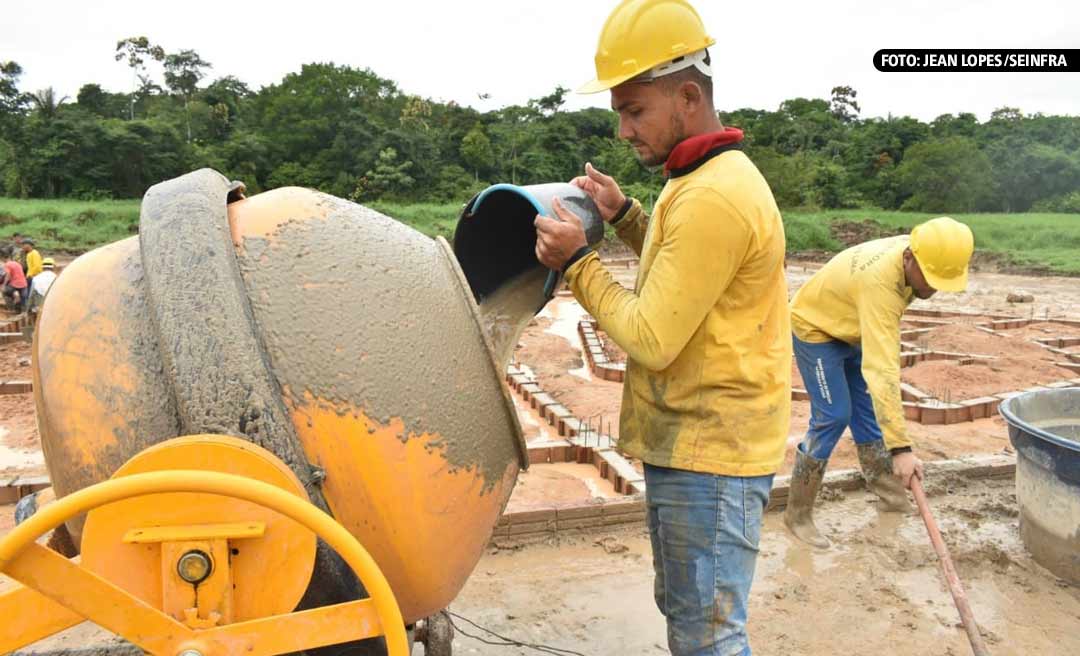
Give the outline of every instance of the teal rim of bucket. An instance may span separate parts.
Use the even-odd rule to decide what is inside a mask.
[[[481,191],[466,210],[471,213],[476,211],[487,197],[494,192],[507,191],[515,194],[527,200],[536,210],[538,214],[547,216],[548,212],[537,199],[534,195],[521,186],[508,183],[500,183],[490,186]],[[552,298],[562,273],[549,269],[544,288],[544,296],[548,299]]]

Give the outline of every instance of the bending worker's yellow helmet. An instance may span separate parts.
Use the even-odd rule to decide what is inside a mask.
[[[948,292],[960,292],[966,290],[968,275],[968,267],[974,248],[973,234],[968,226],[948,217],[940,217],[926,222],[914,228],[911,234],[910,248],[924,275],[928,284],[936,290]]]
[[[706,34],[701,18],[686,0],[623,0],[611,13],[603,27],[595,56],[596,78],[578,89],[579,93],[595,93],[607,90],[662,65],[655,77],[694,65],[709,75],[707,66],[704,62],[704,50],[716,42]]]

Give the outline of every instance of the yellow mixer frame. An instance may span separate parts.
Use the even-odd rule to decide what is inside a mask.
[[[219,435],[177,437],[153,446],[134,456],[108,480],[77,491],[44,506],[0,540],[0,572],[17,583],[0,594],[0,654],[6,654],[88,620],[151,653],[168,656],[209,656],[213,654],[277,655],[383,635],[390,656],[408,656],[408,636],[397,601],[378,564],[348,530],[309,501],[305,490],[287,466],[270,452],[242,439]],[[359,578],[370,597],[317,608],[294,611],[311,577],[317,537],[336,551]],[[70,559],[38,543],[38,538],[85,513],[80,558]]]

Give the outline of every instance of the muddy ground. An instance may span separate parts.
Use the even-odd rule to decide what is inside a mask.
[[[919,517],[879,514],[869,495],[861,491],[838,494],[818,507],[819,524],[835,543],[828,552],[814,552],[789,538],[776,511],[766,515],[756,578],[751,598],[749,632],[755,654],[888,654],[896,656],[961,656],[971,653]],[[508,637],[574,650],[583,654],[667,654],[664,622],[652,600],[653,575],[648,537],[643,528],[612,534],[575,537],[486,554],[451,610]],[[1019,542],[1012,482],[967,482],[954,480],[929,486],[932,504],[990,651],[996,656],[1080,653],[1080,590],[1061,581],[1031,560]],[[535,654],[519,648],[488,646],[461,635],[455,640],[455,654]],[[474,634],[485,635],[459,620],[458,625]]]
[[[32,393],[0,395],[0,485],[19,475],[42,475],[45,471],[38,434]],[[31,380],[31,371],[29,365],[30,343],[19,341],[15,343],[0,345],[0,381],[21,380]]]

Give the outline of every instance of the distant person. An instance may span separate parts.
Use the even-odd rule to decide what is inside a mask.
[[[791,301],[791,318],[795,359],[811,402],[810,426],[804,440],[798,445],[784,520],[790,531],[802,541],[823,549],[831,544],[813,523],[812,510],[831,453],[845,429],[850,426],[863,474],[870,489],[880,497],[886,510],[903,512],[911,509],[907,494],[913,476],[923,479],[923,463],[915,455],[906,428],[900,385],[900,321],[913,298],[928,299],[938,291],[959,292],[966,288],[969,262],[975,245],[969,227],[944,216],[918,226],[908,235],[867,242],[839,253],[808,280]]]
[[[5,250],[3,254],[3,295],[9,307],[20,308],[25,305],[27,296],[27,281],[24,273],[11,250]]]
[[[25,265],[24,269],[28,290],[33,283],[34,277],[41,273],[43,269],[42,264],[42,257],[35,247],[35,242],[29,238],[23,238],[21,247],[25,257]],[[23,304],[25,310],[30,300],[28,295]]]
[[[667,624],[667,644],[673,656],[750,655],[746,628],[748,604],[758,553],[762,519],[774,476],[782,462],[790,421],[791,340],[784,265],[785,237],[781,216],[767,182],[739,146],[744,134],[719,122],[713,99],[714,79],[707,47],[713,44],[695,10],[684,0],[628,0],[615,7],[601,33],[595,59],[597,77],[580,91],[610,93],[611,105],[618,115],[618,136],[630,143],[645,166],[663,166],[667,180],[650,217],[638,202],[626,196],[614,179],[586,164],[585,175],[572,181],[594,200],[602,217],[641,258],[636,289],[624,289],[587,245],[580,219],[560,203],[552,207],[560,220],[537,216],[536,258],[551,270],[562,270],[575,297],[628,356],[621,411],[619,449],[644,461],[647,515],[655,571],[654,599]]]
[[[41,307],[47,293],[57,276],[55,272],[55,260],[51,257],[47,257],[42,260],[42,272],[35,276],[29,290],[29,299],[28,310],[32,313],[36,313]]]
[[[12,237],[13,246],[11,251],[14,253],[16,261],[19,263],[25,275],[26,269],[25,254],[23,253],[22,246],[22,242],[25,236],[19,233],[14,233]]]

